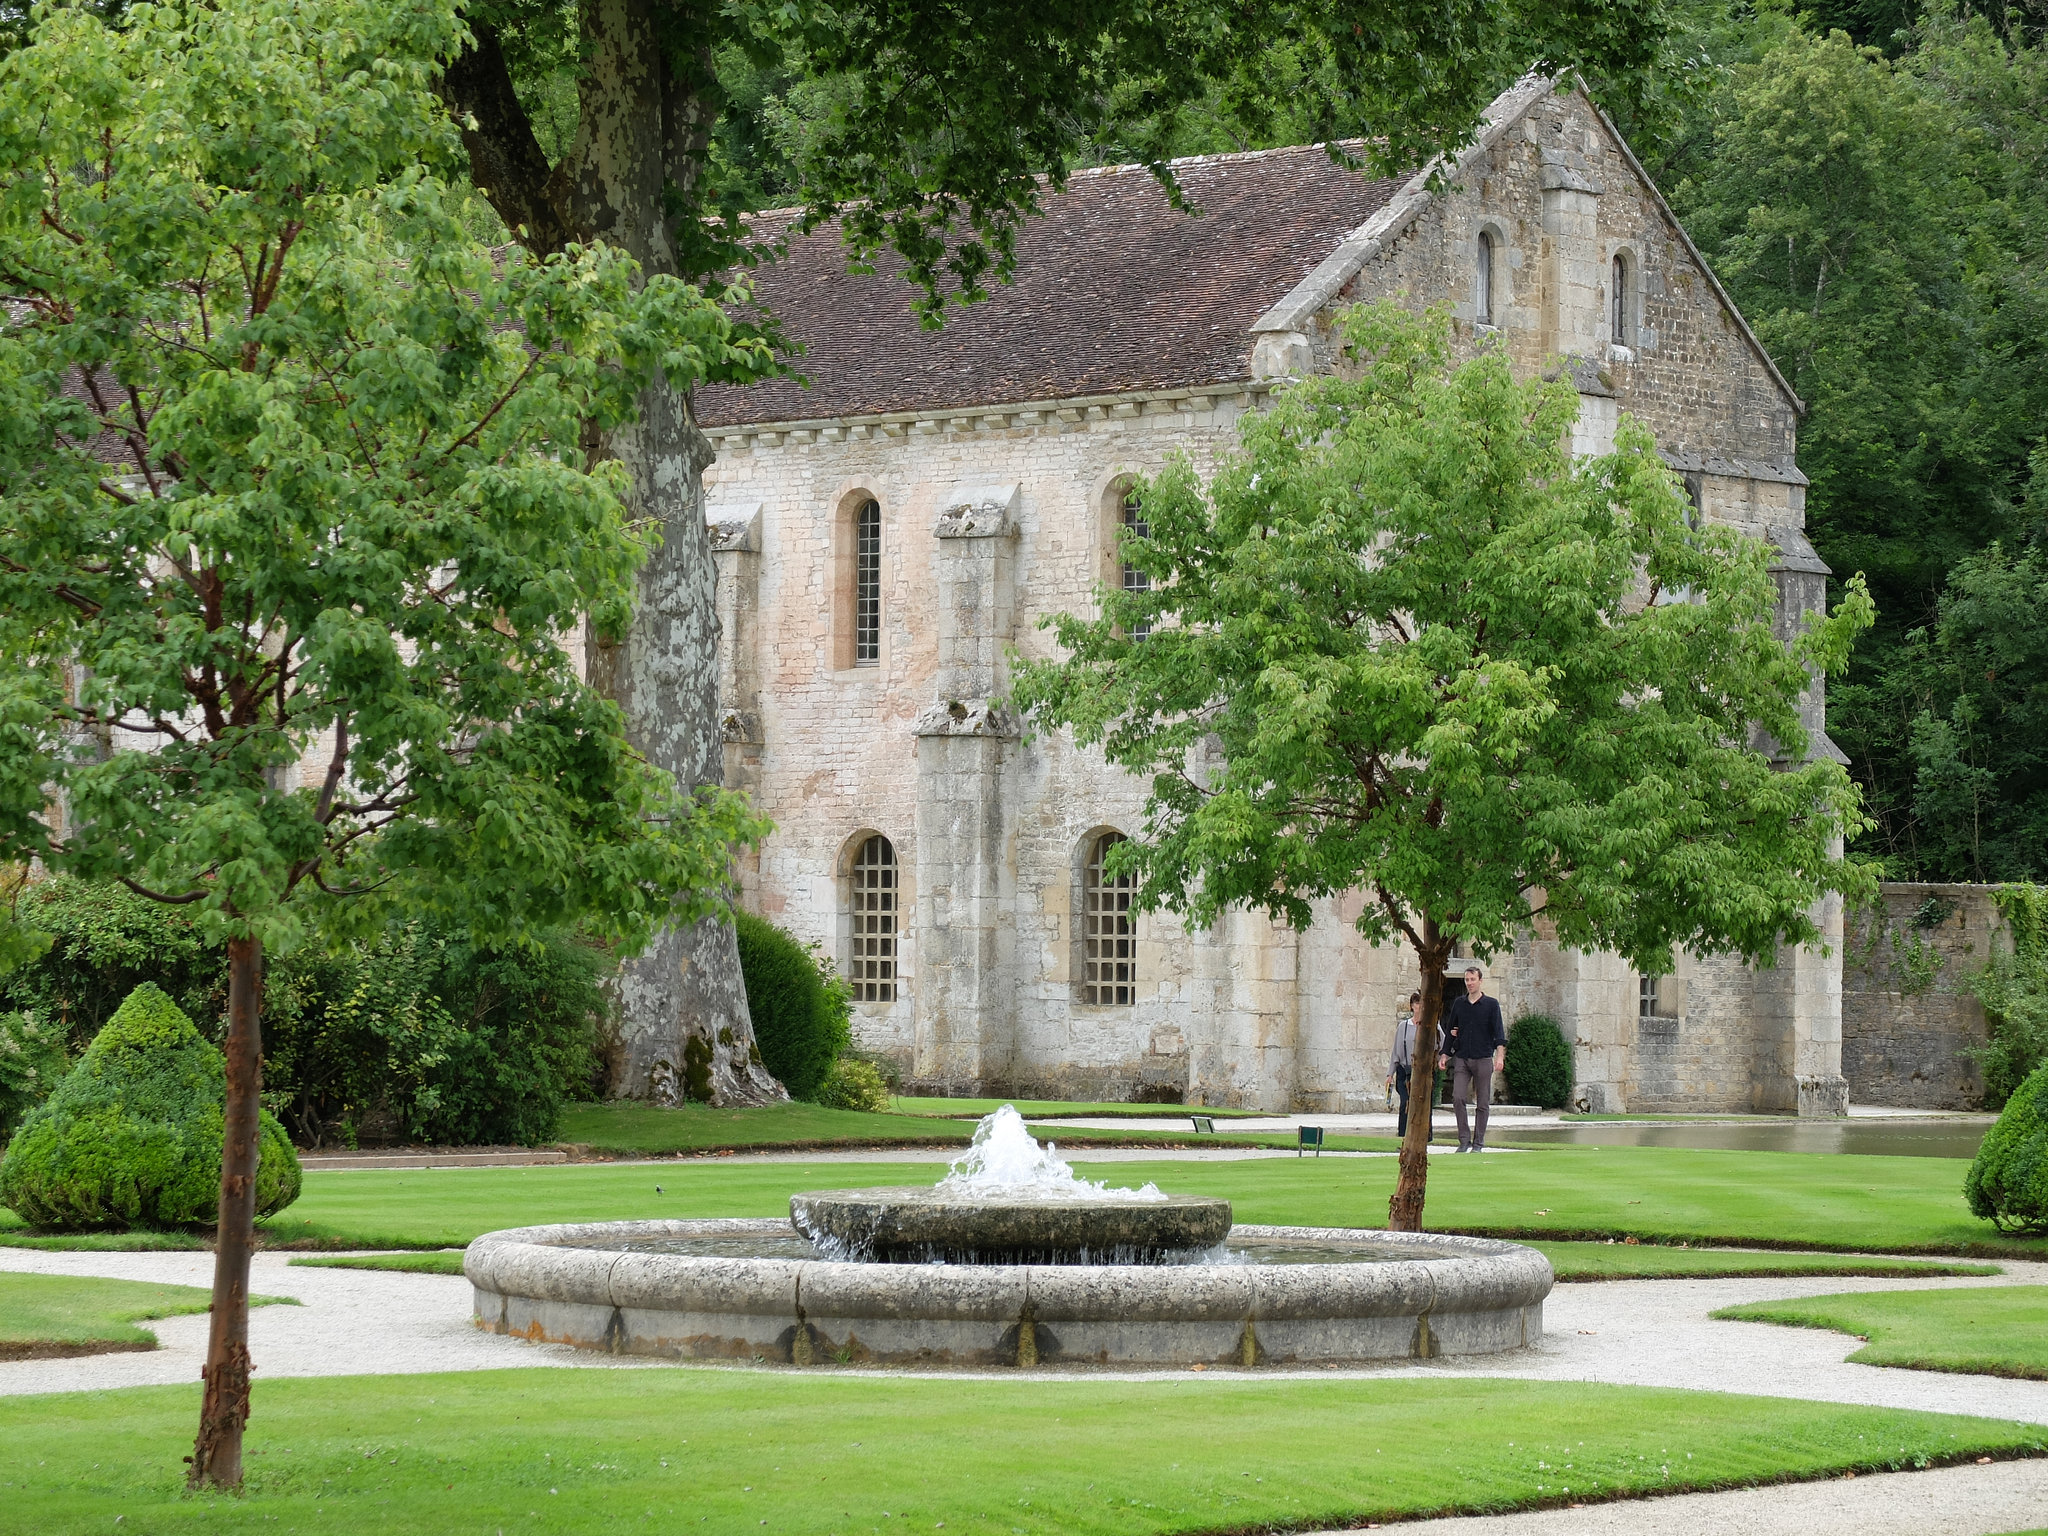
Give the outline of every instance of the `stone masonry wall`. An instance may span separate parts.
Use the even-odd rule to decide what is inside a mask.
[[[1983,1090],[1981,1070],[1969,1051],[1988,1042],[1989,1030],[1982,1006],[1963,983],[1986,962],[2003,928],[1988,886],[1959,884],[1885,883],[1878,908],[1851,914],[1843,975],[1843,1069],[1856,1102],[1899,1107],[1952,1110],[1979,1108]]]

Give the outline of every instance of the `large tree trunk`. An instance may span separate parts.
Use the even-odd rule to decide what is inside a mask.
[[[578,134],[559,166],[549,167],[515,93],[498,36],[481,17],[469,18],[476,44],[448,66],[441,89],[460,120],[476,183],[527,247],[545,255],[571,241],[603,241],[630,252],[648,274],[682,275],[670,210],[688,205],[709,147],[711,58],[692,41],[693,15],[670,0],[582,0],[579,17],[583,48]],[[688,789],[721,782],[723,763],[717,724],[718,627],[714,604],[715,572],[703,518],[703,472],[714,456],[684,396],[660,383],[643,393],[641,420],[603,445],[632,476],[634,511],[660,528],[663,546],[642,573],[635,621],[623,641],[594,637],[589,680],[621,703],[634,745]],[[767,1103],[787,1096],[759,1061],[731,925],[711,920],[660,934],[641,956],[626,963],[618,986],[622,1039],[612,1087],[620,1095],[671,1103],[687,1096],[723,1105]]]
[[[260,1098],[262,958],[259,940],[247,937],[229,942],[229,1029],[225,1044],[226,1094],[215,1266],[201,1419],[187,1485],[232,1488],[241,1484],[243,1434],[249,1411],[251,1361],[247,1345],[249,1286],[260,1135]]]
[[[1399,1155],[1397,1182],[1389,1203],[1389,1229],[1396,1231],[1421,1232],[1427,1180],[1428,1148],[1432,1132],[1434,1095],[1444,971],[1450,949],[1432,920],[1424,919],[1418,962],[1422,1015],[1411,1063],[1408,1124]]]
[[[635,512],[659,526],[662,545],[642,571],[633,627],[621,643],[592,646],[592,681],[619,701],[635,746],[689,789],[722,782],[723,754],[718,728],[718,641],[714,565],[704,518],[703,472],[715,456],[682,394],[658,381],[641,394],[639,419],[605,445],[631,474]],[[690,59],[662,29],[678,25],[678,14],[650,0],[585,0],[581,14],[585,58],[578,135],[568,157],[568,224],[586,237],[627,249],[648,274],[682,274],[670,223],[670,198],[693,187],[709,143],[709,120],[679,63]],[[625,963],[618,986],[622,1046],[612,1085],[615,1094],[672,1104],[686,1098],[722,1105],[760,1104],[788,1097],[758,1057],[732,925],[710,920],[660,933],[643,954]]]

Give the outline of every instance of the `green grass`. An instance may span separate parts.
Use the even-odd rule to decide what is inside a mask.
[[[1960,1194],[1961,1169],[1949,1159],[1574,1146],[1483,1158],[1438,1158],[1431,1167],[1426,1223],[1430,1228],[1555,1241],[1635,1235],[1646,1241],[1809,1250],[2048,1258],[2048,1238],[2008,1237],[1968,1214]],[[485,1230],[538,1223],[639,1218],[786,1215],[788,1195],[802,1189],[931,1183],[944,1171],[942,1163],[748,1162],[686,1159],[657,1166],[594,1164],[513,1168],[308,1172],[302,1200],[265,1226],[268,1244],[347,1249],[460,1247]],[[1087,1175],[1133,1186],[1151,1180],[1172,1191],[1228,1197],[1242,1222],[1343,1226],[1381,1226],[1397,1165],[1392,1158],[1088,1164],[1084,1149],[1060,1138]],[[34,1240],[9,1213],[0,1217],[0,1239]]]
[[[1027,1119],[1074,1116],[1130,1118],[1185,1118],[1197,1114],[1218,1119],[1271,1117],[1260,1111],[1210,1108],[1175,1104],[1091,1102],[989,1098],[945,1098],[900,1096],[891,1100],[895,1110],[906,1114],[979,1119],[1008,1103]]]
[[[2048,1379],[2048,1285],[1899,1292],[1857,1293],[1743,1305],[1715,1311],[1714,1317],[1827,1329],[1868,1339],[1866,1346],[1847,1357],[1850,1361],[1925,1370]]]
[[[1843,1276],[1901,1278],[1996,1275],[2001,1272],[1996,1265],[1943,1263],[1834,1254],[1682,1247],[1656,1244],[1628,1245],[1616,1242],[1531,1242],[1549,1258],[1560,1282],[1632,1279],[1798,1276]]]
[[[1490,1510],[2044,1451],[2048,1430],[2008,1422],[1716,1394],[1578,1384],[1480,1380],[1261,1382],[1207,1374],[1139,1384],[1066,1378],[979,1380],[662,1369],[635,1372],[542,1370],[255,1383],[244,1498],[183,1497],[181,1456],[189,1449],[198,1403],[196,1386],[0,1400],[0,1493],[12,1527],[52,1535],[116,1530],[221,1532],[562,1533],[674,1528],[824,1536],[945,1529],[956,1536],[1102,1536],[1336,1526],[1442,1510]]]
[[[561,1141],[603,1154],[649,1156],[716,1154],[723,1151],[901,1147],[929,1147],[949,1155],[967,1145],[974,1131],[971,1109],[952,1119],[941,1113],[864,1113],[793,1102],[760,1109],[720,1109],[699,1105],[664,1107],[627,1103],[570,1105],[564,1116]],[[1129,1128],[1055,1128],[1052,1133],[1062,1142],[1117,1145],[1293,1147],[1293,1132],[1197,1138],[1190,1129],[1148,1130],[1139,1115]],[[1330,1138],[1331,1149],[1393,1151],[1399,1146],[1391,1136]],[[1044,1107],[1062,1112],[1146,1110],[1157,1106],[1094,1106],[1048,1103]],[[903,1105],[977,1105],[985,1100],[898,1100]],[[1176,1118],[1186,1119],[1186,1112],[1170,1105]]]
[[[363,1255],[294,1257],[288,1265],[446,1275],[463,1274],[464,1253],[459,1250],[434,1250],[436,1251]]]
[[[197,1287],[107,1279],[0,1272],[0,1359],[40,1354],[84,1352],[109,1348],[153,1348],[157,1342],[154,1333],[135,1324],[148,1319],[208,1311],[210,1291]],[[280,1298],[252,1297],[252,1304],[270,1304]]]

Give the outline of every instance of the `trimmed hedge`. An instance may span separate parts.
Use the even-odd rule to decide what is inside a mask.
[[[889,1111],[891,1098],[889,1084],[874,1062],[845,1055],[833,1064],[818,1092],[818,1102],[828,1107],[876,1113]]]
[[[822,957],[764,919],[743,911],[735,911],[735,925],[744,984],[757,1043],[763,1063],[795,1099],[817,1102],[837,1061],[850,1045],[850,999],[845,985]]]
[[[1556,1109],[1570,1103],[1575,1073],[1572,1048],[1555,1021],[1543,1015],[1526,1015],[1510,1025],[1503,1071],[1518,1101]]]
[[[1964,1193],[1972,1213],[1994,1222],[2002,1231],[2048,1233],[2048,1064],[2032,1072],[2011,1095],[1997,1122],[1986,1136],[1965,1178]]]
[[[28,1112],[44,1101],[68,1072],[69,1064],[60,1033],[33,1013],[0,1013],[0,1148]]]
[[[57,1230],[117,1227],[180,1227],[211,1224],[218,1212],[226,1087],[224,1060],[162,989],[146,982],[127,998],[49,1099],[27,1117],[0,1161],[0,1199],[33,1226]],[[299,1161],[278,1121],[266,1111],[261,1117],[256,1203],[258,1216],[274,1215],[298,1198],[302,1181]]]

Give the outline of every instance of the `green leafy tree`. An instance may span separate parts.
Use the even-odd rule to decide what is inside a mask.
[[[1837,570],[1868,573],[1879,623],[1830,697],[1830,730],[1851,758],[1873,822],[1866,844],[1899,876],[1978,878],[1953,861],[1953,829],[1921,822],[1931,800],[1913,725],[1924,703],[1910,634],[1937,625],[1947,576],[1998,540],[2011,548],[2024,537],[2023,489],[2048,413],[2048,271],[2039,258],[2048,236],[2048,53],[2025,29],[1929,18],[1895,61],[1840,34],[1812,36],[1779,12],[1761,11],[1751,23],[1719,23],[1720,83],[1668,151],[1677,209],[1810,409],[1800,431],[1800,463],[1812,479],[1807,518],[1816,547]],[[2025,866],[1985,869],[1992,879],[2023,875]]]
[[[481,938],[515,939],[525,928],[595,920],[627,944],[719,904],[734,840],[759,834],[743,805],[717,791],[690,796],[626,743],[618,708],[581,682],[565,639],[585,627],[623,629],[649,537],[627,520],[622,472],[588,459],[589,432],[620,428],[649,382],[748,377],[764,360],[698,292],[608,249],[500,261],[465,234],[424,165],[452,149],[431,78],[462,35],[447,0],[177,0],[131,9],[117,30],[80,7],[41,11],[32,44],[0,63],[0,620],[0,860],[109,880],[183,909],[229,951],[228,1096],[211,1337],[193,1483],[236,1484],[248,1402],[247,1281],[256,1175],[263,951],[382,927],[396,907],[459,922]]]
[[[1435,1022],[1445,967],[1460,940],[1484,956],[1509,949],[1534,928],[1567,947],[1618,952],[1644,971],[1669,970],[1672,945],[1768,963],[1779,945],[1814,942],[1819,898],[1867,883],[1835,850],[1859,826],[1856,791],[1836,764],[1808,760],[1797,704],[1814,668],[1838,668],[1869,609],[1862,590],[1790,648],[1775,639],[1768,549],[1726,528],[1688,528],[1686,502],[1645,429],[1624,418],[1612,454],[1574,463],[1566,442],[1579,402],[1568,384],[1516,381],[1497,352],[1452,367],[1448,319],[1375,305],[1344,321],[1354,375],[1296,384],[1244,425],[1242,445],[1205,487],[1185,461],[1144,487],[1150,537],[1127,540],[1122,557],[1152,577],[1150,591],[1101,590],[1101,617],[1050,619],[1068,656],[1021,666],[1017,702],[1150,782],[1144,832],[1116,850],[1119,867],[1140,877],[1139,904],[1207,924],[1228,907],[1254,907],[1302,928],[1320,899],[1358,890],[1362,942],[1405,941],[1419,968],[1426,1023]],[[1402,1153],[1390,1224],[1419,1230],[1425,1193],[1427,1117],[1414,1117]],[[1419,1049],[1413,1083],[1427,1103],[1435,1061]]]
[[[1109,156],[1146,161],[1171,186],[1165,160],[1220,116],[1233,134],[1264,143],[1277,130],[1323,140],[1358,137],[1379,169],[1410,167],[1470,136],[1491,96],[1529,67],[1583,66],[1626,96],[1659,58],[1662,0],[1517,0],[1448,6],[1421,0],[1187,0],[1160,6],[1101,0],[1052,7],[993,0],[873,0],[860,6],[624,0],[466,0],[470,40],[441,78],[462,130],[474,182],[518,241],[543,254],[576,242],[614,242],[650,271],[710,282],[773,253],[750,248],[739,215],[765,198],[801,207],[798,230],[841,219],[851,262],[886,258],[924,291],[925,316],[935,324],[950,290],[972,299],[1010,272],[1016,229],[1075,168]],[[678,388],[652,383],[636,421],[605,441],[631,475],[633,505],[664,530],[630,633],[600,635],[593,676],[624,707],[635,744],[687,786],[721,780],[713,565],[703,521],[703,471],[713,457]],[[662,1061],[708,1071],[714,1101],[745,1102],[762,1094],[735,941],[723,923],[670,929],[624,969],[620,1092],[663,1096]]]

